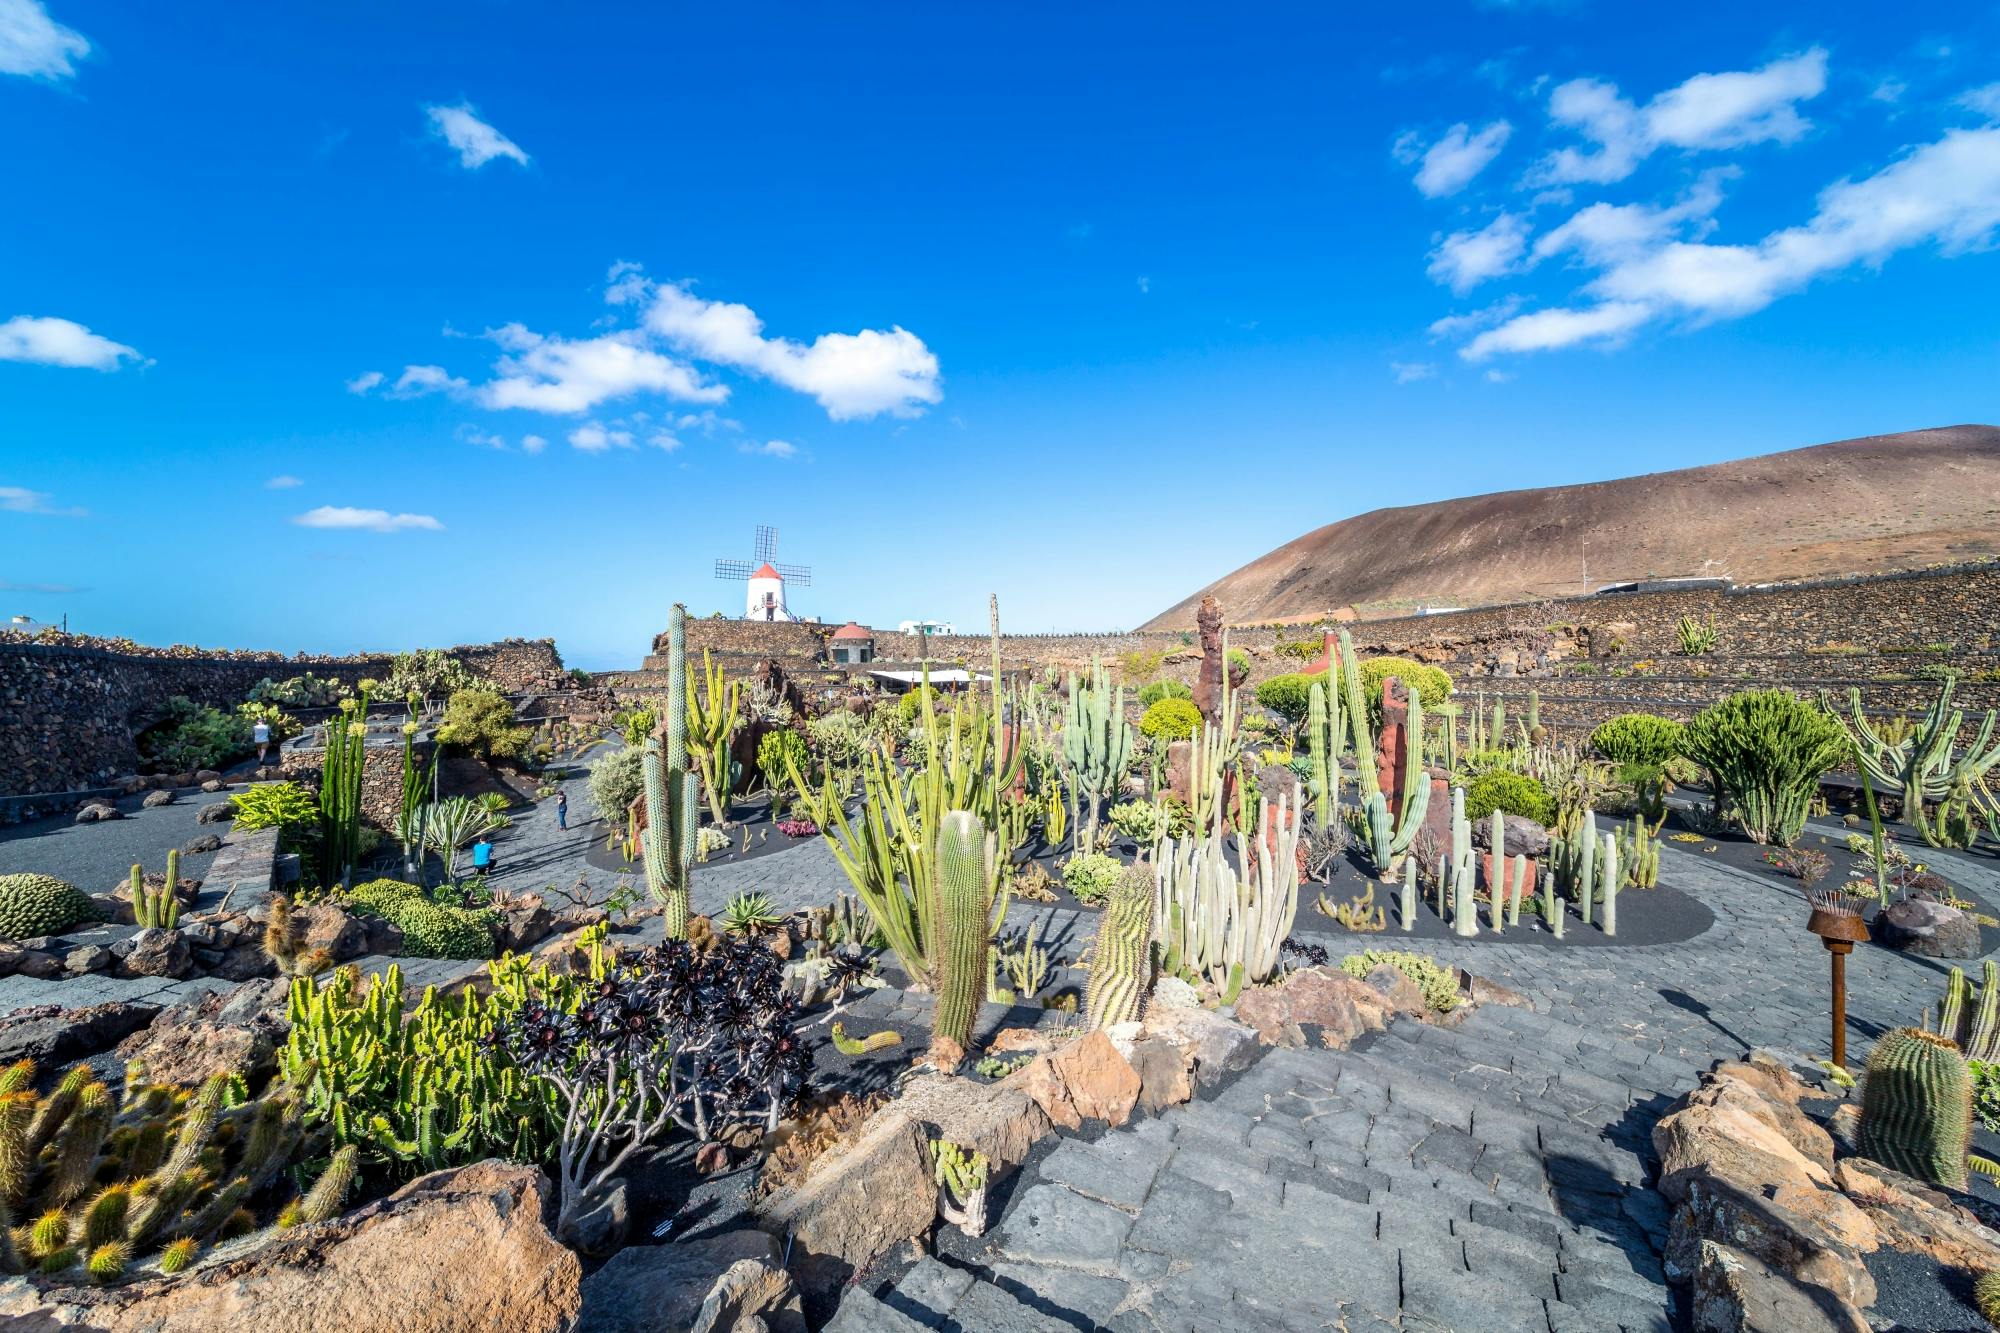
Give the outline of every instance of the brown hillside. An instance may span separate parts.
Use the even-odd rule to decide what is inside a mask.
[[[2000,427],[1965,425],[1848,440],[1731,462],[1590,484],[1505,492],[1365,513],[1309,532],[1218,580],[1147,622],[1146,629],[1190,628],[1201,596],[1212,593],[1235,624],[1315,617],[1338,607],[1408,608],[1419,604],[1473,606],[1579,593],[1608,583],[1655,577],[1726,576],[1740,583],[1894,570],[2000,553]]]

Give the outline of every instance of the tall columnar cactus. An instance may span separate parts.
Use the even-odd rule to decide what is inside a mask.
[[[704,649],[702,688],[699,692],[693,679],[685,681],[686,709],[686,743],[697,764],[713,824],[719,827],[727,824],[730,795],[735,784],[736,766],[730,754],[740,712],[741,690],[740,682],[725,682],[723,668],[714,664],[708,652]],[[786,778],[784,774],[765,774],[766,779],[774,789]],[[684,642],[680,651],[684,662]]]
[[[1545,923],[1556,939],[1564,938],[1567,909],[1564,902],[1557,890],[1558,877],[1554,867],[1550,866],[1542,871],[1542,910]]]
[[[323,871],[329,883],[337,879],[345,887],[350,886],[352,871],[360,857],[361,791],[366,754],[366,718],[373,681],[362,681],[359,697],[341,700],[341,711],[327,722],[319,798]]]
[[[1454,788],[1452,792],[1451,841],[1448,876],[1452,899],[1450,916],[1455,934],[1468,937],[1478,934],[1475,893],[1476,881],[1476,864],[1471,841],[1471,825],[1464,813],[1464,788]],[[1444,892],[1445,877],[1441,876],[1440,893]]]
[[[1509,888],[1506,874],[1505,845],[1505,813],[1497,806],[1491,811],[1489,833],[1489,890],[1491,923],[1495,933],[1502,933],[1507,923]]]
[[[1862,1154],[1917,1178],[1954,1188],[1964,1188],[1967,1174],[1967,1154],[1972,1118],[1972,1087],[1967,1063],[1954,1041],[1911,1027],[1892,1031],[1880,1038],[1869,1058],[1862,1093],[1859,1145]]]
[[[1983,965],[1982,982],[1976,993],[1960,967],[1951,968],[1936,1030],[1937,1034],[1957,1042],[1968,1058],[1990,1063],[2000,1057],[2000,964],[1988,959]]]
[[[175,890],[178,882],[179,853],[177,849],[168,852],[165,884],[157,893],[146,886],[141,866],[135,863],[131,869],[130,885],[135,921],[142,928],[173,928],[178,922],[180,903]]]
[[[1151,986],[1154,879],[1151,866],[1142,860],[1127,868],[1114,886],[1102,912],[1092,951],[1085,1010],[1090,1028],[1097,1028],[1138,1019]]]
[[[972,1026],[987,986],[992,935],[991,910],[997,878],[994,841],[977,815],[967,811],[951,811],[942,821],[936,848],[935,974],[931,980],[937,996],[930,1059],[944,1069],[955,1069],[963,1060],[971,1040]]]
[[[1539,691],[1531,687],[1529,694],[1525,727],[1530,743],[1538,743],[1541,739],[1542,728],[1539,717]]]
[[[1989,709],[1971,746],[1961,752],[1957,744],[1965,712],[1950,706],[1957,678],[1944,681],[1930,709],[1907,737],[1892,746],[1865,718],[1858,687],[1849,688],[1849,719],[1823,699],[1827,712],[1847,734],[1864,775],[1874,784],[1900,791],[1904,814],[1931,846],[1968,846],[1982,820],[1993,838],[2000,839],[2000,801],[1988,777],[2000,762],[2000,740],[1994,739],[2000,713]]]
[[[1418,691],[1409,689],[1405,742],[1405,770],[1400,811],[1390,812],[1374,757],[1375,738],[1371,730],[1350,634],[1342,629],[1339,639],[1345,706],[1349,716],[1370,853],[1377,875],[1389,876],[1422,827],[1431,789],[1424,765],[1424,716]]]
[[[1600,884],[1601,926],[1606,936],[1615,936],[1617,927],[1616,907],[1618,894],[1623,880],[1617,841],[1613,834],[1607,833],[1602,836]]]
[[[1415,925],[1417,894],[1417,882],[1418,866],[1415,858],[1409,858],[1404,862],[1399,907],[1399,920],[1402,930],[1406,932],[1413,931]]]
[[[1116,791],[1133,754],[1133,729],[1125,717],[1125,690],[1122,682],[1114,689],[1101,662],[1093,657],[1090,680],[1081,684],[1073,674],[1069,677],[1069,697],[1063,732],[1063,760],[1072,782],[1087,802],[1081,829],[1079,847],[1094,847],[1102,803]]]
[[[1330,675],[1328,680],[1314,679],[1309,690],[1306,726],[1309,757],[1311,793],[1314,799],[1316,826],[1321,829],[1331,828],[1339,815],[1341,771],[1340,757],[1345,745],[1339,692],[1330,690]]]
[[[648,892],[662,907],[667,938],[685,938],[690,911],[688,876],[697,854],[699,819],[697,783],[689,767],[684,605],[677,603],[670,609],[667,693],[655,734],[647,739],[641,763],[648,821],[642,840]]]
[[[1660,857],[1660,842],[1649,829],[1643,816],[1635,814],[1630,824],[1620,829],[1617,840],[1620,863],[1624,868],[1625,879],[1633,886],[1647,889],[1657,887]]]

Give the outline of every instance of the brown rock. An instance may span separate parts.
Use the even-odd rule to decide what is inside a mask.
[[[141,802],[143,808],[156,808],[174,803],[176,798],[174,791],[162,789],[148,793]]]
[[[1094,1031],[1054,1052],[1049,1058],[1068,1089],[1071,1103],[1083,1118],[1103,1120],[1115,1127],[1124,1125],[1140,1093],[1140,1078],[1103,1031]]]
[[[1942,903],[1918,898],[1907,898],[1884,910],[1878,917],[1877,936],[1887,947],[1926,957],[1954,959],[1979,957],[1982,952],[1979,924],[1969,913]]]
[[[1929,1255],[1942,1265],[1978,1272],[2000,1268],[2000,1236],[1940,1190],[1874,1162],[1845,1157],[1835,1168],[1835,1181],[1853,1202],[1861,1205],[1880,1233],[1883,1245],[1899,1250]]]
[[[757,1318],[773,1333],[804,1333],[805,1327],[798,1294],[784,1267],[779,1239],[761,1231],[739,1231],[671,1245],[641,1245],[623,1249],[582,1285],[582,1325],[596,1333],[646,1333],[686,1329],[693,1333],[730,1333],[742,1320]]]
[[[936,1215],[936,1192],[929,1155],[930,1132],[890,1104],[877,1111],[838,1152],[823,1153],[804,1180],[773,1192],[757,1206],[759,1227],[776,1235],[793,1237],[794,1253],[836,1271],[862,1268],[904,1239],[926,1231]]]
[[[1139,1108],[1151,1115],[1170,1107],[1190,1100],[1194,1090],[1193,1081],[1181,1047],[1160,1039],[1144,1039],[1133,1044],[1125,1057],[1140,1078]]]
[[[1068,1085],[1054,1064],[1052,1054],[1044,1053],[999,1081],[995,1086],[1023,1094],[1032,1100],[1054,1125],[1071,1130],[1081,1129],[1082,1118],[1070,1095]]]
[[[1297,1048],[1305,1044],[1302,1030],[1294,1019],[1289,997],[1282,986],[1247,987],[1239,996],[1234,1006],[1235,1017],[1255,1030],[1261,1043],[1273,1046]]]
[[[1029,1096],[996,1084],[985,1084],[969,1079],[930,1075],[910,1080],[900,1097],[887,1108],[989,1158],[995,1175],[1020,1163],[1037,1141],[1050,1132],[1050,1119]]]
[[[16,961],[15,970],[18,974],[39,979],[51,979],[62,974],[62,962],[52,952],[28,949],[21,952]]]
[[[1733,1182],[1702,1176],[1690,1181],[1683,1201],[1673,1214],[1663,1263],[1670,1280],[1692,1279],[1698,1267],[1700,1246],[1704,1241],[1721,1240],[1804,1283],[1824,1287],[1829,1293],[1862,1308],[1873,1304],[1877,1294],[1874,1280],[1863,1264],[1861,1249],[1847,1244],[1818,1222],[1753,1188],[1747,1191]],[[1851,1210],[1853,1205],[1832,1190],[1818,1192],[1822,1198],[1832,1197]],[[1865,1216],[1860,1217],[1872,1240],[1877,1233]]]
[[[233,1328],[397,1329],[401,1333],[556,1333],[574,1326],[580,1308],[580,1261],[549,1234],[542,1221],[552,1187],[534,1168],[490,1161],[420,1177],[387,1198],[327,1223],[300,1227],[269,1243],[247,1237],[241,1250],[189,1273],[107,1289],[63,1288],[46,1293],[25,1280],[0,1287],[0,1315],[20,1318],[22,1327],[118,1333],[196,1333]]]
[[[1289,975],[1284,984],[1294,1022],[1321,1028],[1326,1046],[1343,1048],[1366,1031],[1383,1026],[1384,1013],[1379,994],[1366,984],[1332,967],[1302,969]]]
[[[1382,998],[1392,1013],[1423,1016],[1428,1010],[1420,989],[1406,974],[1391,964],[1381,963],[1370,970],[1365,979],[1366,984]]]
[[[1037,1029],[1016,1027],[1000,1029],[985,1045],[986,1054],[995,1056],[1026,1051],[1038,1053],[1052,1049],[1059,1043],[1050,1035]]]
[[[1524,995],[1477,975],[1468,975],[1462,988],[1475,1004],[1490,1004],[1523,1009],[1532,1009],[1532,1002]]]
[[[342,962],[369,953],[370,927],[367,921],[331,903],[322,903],[293,907],[292,918],[300,927],[305,950],[325,949],[334,962]]]
[[[1758,1184],[1783,1201],[1817,1192],[1832,1183],[1832,1141],[1792,1104],[1763,1097],[1752,1084],[1726,1073],[1710,1072],[1702,1076],[1702,1083],[1656,1124],[1651,1137],[1661,1160],[1659,1189],[1672,1202],[1682,1199],[1689,1179],[1701,1174],[1746,1185]]]
[[[194,967],[189,945],[179,931],[159,928],[141,930],[133,939],[133,948],[123,959],[122,970],[125,975],[163,977],[178,979],[191,975]]]
[[[1797,1282],[1752,1255],[1712,1241],[1702,1241],[1693,1283],[1693,1327],[1697,1333],[1868,1333],[1870,1325],[1858,1309],[1823,1288]]]
[[[69,951],[63,958],[64,971],[73,976],[81,976],[107,971],[116,960],[110,949],[99,945],[84,945]]]
[[[145,1066],[148,1081],[194,1086],[216,1073],[239,1072],[252,1079],[273,1059],[277,1020],[232,1013],[224,1019],[224,1009],[233,1002],[234,992],[215,992],[161,1012],[150,1027],[126,1039],[116,1049],[123,1060],[139,1059]]]
[[[1255,1030],[1207,1009],[1155,1005],[1149,1008],[1145,1022],[1145,1033],[1165,1040],[1184,1050],[1184,1062],[1200,1087],[1213,1084],[1229,1073],[1248,1068],[1260,1050]]]
[[[80,824],[108,821],[123,818],[122,812],[109,802],[93,801],[84,804],[75,815],[74,822]]]

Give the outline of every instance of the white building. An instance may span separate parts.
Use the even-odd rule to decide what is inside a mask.
[[[906,635],[911,635],[921,633],[934,636],[951,636],[956,634],[954,625],[950,622],[944,622],[932,620],[905,620],[899,623],[899,633]]]
[[[747,580],[745,619],[778,622],[791,622],[799,619],[787,610],[783,577],[770,563],[764,563]]]

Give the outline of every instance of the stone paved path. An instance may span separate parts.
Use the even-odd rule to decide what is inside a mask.
[[[1804,928],[1805,903],[1782,886],[1669,846],[1661,874],[1714,909],[1716,927],[1683,945],[1570,952],[1502,941],[1425,941],[1421,949],[1521,992],[1533,1008],[1481,1007],[1454,1029],[1403,1022],[1347,1051],[1273,1051],[1226,1091],[1090,1141],[1066,1138],[1018,1183],[984,1249],[965,1265],[926,1259],[890,1289],[854,1288],[829,1328],[845,1333],[996,1329],[1079,1330],[1340,1329],[1600,1331],[1672,1328],[1660,1261],[1668,1218],[1652,1189],[1651,1124],[1711,1061],[1764,1045],[1806,1057],[1825,1054],[1828,959]],[[1850,1057],[1856,1064],[1881,1029],[1915,1021],[1940,991],[1945,965],[1865,948],[1850,961]],[[1322,936],[1336,956],[1362,946],[1398,948],[1395,930],[1365,939]],[[1952,874],[1987,889],[1990,867],[1954,858]]]

